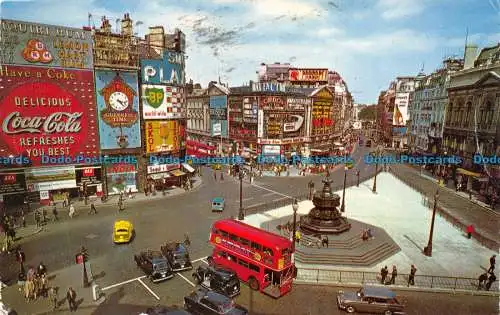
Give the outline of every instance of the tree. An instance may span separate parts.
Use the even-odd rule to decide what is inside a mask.
[[[358,115],[358,118],[361,120],[376,120],[376,112],[377,108],[376,105],[370,105],[361,109]]]

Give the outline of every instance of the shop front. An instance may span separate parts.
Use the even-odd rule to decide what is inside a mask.
[[[102,171],[101,166],[87,166],[83,167],[77,166],[75,168],[77,185],[79,190],[79,194],[81,198],[90,197],[101,197],[103,194]]]
[[[114,195],[122,193],[137,192],[137,163],[115,163],[117,164],[107,165],[106,168],[106,190],[107,195]]]
[[[16,172],[10,171],[7,173],[0,173],[0,214],[4,209],[6,210],[13,207],[17,207],[23,204],[25,197],[26,189],[25,176],[24,171],[21,170]]]
[[[40,198],[40,203],[45,204],[49,204],[52,202],[57,202],[62,196],[70,198],[78,196],[79,193],[76,179],[76,173],[75,166],[56,166],[48,168],[35,168],[25,169],[25,178],[27,190],[29,192],[39,192]]]
[[[181,165],[178,163],[173,163],[171,164],[163,164],[149,165],[147,168],[148,177],[147,175],[147,187],[149,187],[149,191],[154,193],[156,191],[163,191],[166,189],[174,187],[181,187],[183,184],[187,174],[181,170],[180,171]]]

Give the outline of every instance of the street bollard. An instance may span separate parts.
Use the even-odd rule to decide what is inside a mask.
[[[95,284],[92,287],[93,301],[98,304],[101,304],[105,299],[105,293],[104,295],[99,285]]]

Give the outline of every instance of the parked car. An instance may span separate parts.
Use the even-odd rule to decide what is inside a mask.
[[[208,290],[204,288],[198,288],[189,295],[184,298],[184,305],[185,309],[195,314],[209,315],[213,314],[216,315],[220,314],[233,315],[241,315],[248,314],[248,310],[241,306],[234,303],[232,299],[226,296],[213,291]]]
[[[156,306],[154,307],[148,308],[146,311],[138,315],[191,315],[193,314],[183,309],[176,307],[172,307]]]
[[[339,291],[337,298],[337,304],[339,309],[347,311],[349,313],[353,313],[358,312],[375,314],[396,315],[404,314],[404,305],[396,298],[396,294],[388,288],[371,286],[364,286],[356,292],[347,292]]]
[[[153,283],[157,283],[166,280],[171,279],[174,275],[173,271],[168,261],[162,254],[160,251],[147,250],[142,252],[141,251],[138,255],[134,255],[134,259],[136,263],[150,279]]]
[[[131,241],[133,236],[134,232],[133,226],[131,222],[124,220],[119,220],[114,223],[113,236],[113,241],[115,244],[128,243]]]
[[[188,250],[183,243],[175,242],[168,242],[163,246],[161,246],[161,250],[162,254],[166,257],[169,262],[172,269],[175,272],[193,269]]]
[[[236,273],[232,270],[225,268],[214,266],[208,266],[200,265],[192,275],[196,283],[200,285],[204,288],[223,294],[229,297],[234,297],[240,293],[240,283]]]

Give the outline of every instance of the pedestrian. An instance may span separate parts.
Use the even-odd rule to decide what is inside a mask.
[[[70,287],[67,292],[66,296],[67,302],[68,300],[69,308],[70,312],[76,311],[77,307],[76,302],[76,293],[72,287]]]
[[[488,278],[488,273],[486,272],[482,274],[481,274],[478,279],[478,288],[476,289],[481,290],[484,286],[484,285],[486,282]]]
[[[72,218],[73,218],[73,217],[75,213],[75,209],[73,204],[71,204],[69,208],[69,217]]]
[[[408,287],[415,284],[415,275],[417,270],[415,266],[412,263],[411,268],[408,280]]]
[[[490,258],[489,263],[490,261],[490,266],[487,272],[489,273],[493,273],[494,269],[495,269],[496,259],[496,255],[492,255]]]
[[[89,214],[97,214],[97,211],[95,206],[93,202],[92,202],[90,206],[90,209]]]
[[[63,207],[67,207],[68,205],[68,200],[65,194],[64,196],[63,203]]]
[[[395,280],[397,276],[397,269],[395,265],[393,265],[391,276],[389,283],[389,284],[393,285],[395,284]]]
[[[60,220],[58,218],[58,212],[56,206],[56,204],[54,204],[52,211],[53,217],[54,215],[54,220],[56,221]]]
[[[385,279],[386,280],[388,273],[388,268],[386,265],[385,267],[381,269],[381,284],[385,284],[386,283]]]
[[[40,295],[46,298],[48,297],[48,280],[46,274],[42,274],[42,275],[40,278]]]
[[[220,176],[220,180],[223,181],[224,179],[223,175],[223,171],[221,169]]]
[[[21,217],[22,227],[25,228],[26,226],[26,221],[24,213],[24,211],[22,211]]]
[[[184,235],[184,243],[188,248],[191,244],[190,239],[188,234],[186,232]]]
[[[217,181],[217,175],[215,169],[214,172],[214,180]]]
[[[58,299],[58,292],[57,287],[51,287],[49,290],[49,298],[50,298],[53,310],[53,311],[57,310],[59,306]]]
[[[40,227],[41,226],[40,221],[40,214],[38,210],[36,210],[34,214],[35,221],[36,223],[36,227]]]
[[[470,224],[472,225],[467,226],[466,230],[467,234],[467,238],[470,239],[471,239],[472,235],[473,232],[474,234],[474,225]]]
[[[488,280],[485,286],[486,291],[489,291],[491,287],[492,284],[496,281],[496,277],[493,272],[489,274]]]
[[[42,210],[42,224],[45,225],[47,221],[47,211],[44,207]]]
[[[300,243],[301,235],[300,231],[296,231],[295,233],[296,243]]]
[[[329,241],[329,240],[327,235],[325,235],[322,239],[322,247],[325,247],[325,245],[328,249]]]

